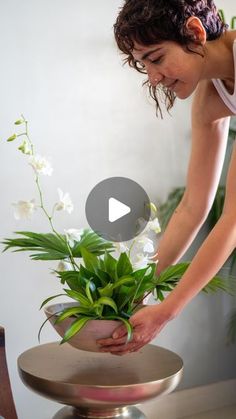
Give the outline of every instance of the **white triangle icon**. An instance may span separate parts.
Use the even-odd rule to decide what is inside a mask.
[[[109,198],[109,202],[108,217],[110,222],[113,222],[119,219],[127,214],[131,212],[131,208],[126,205],[120,201],[114,198]]]

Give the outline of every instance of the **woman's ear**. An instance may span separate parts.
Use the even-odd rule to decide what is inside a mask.
[[[193,40],[198,43],[200,43],[203,45],[205,44],[206,40],[206,32],[204,27],[201,21],[198,17],[192,16],[187,19],[186,24],[185,23],[187,33],[192,36]]]

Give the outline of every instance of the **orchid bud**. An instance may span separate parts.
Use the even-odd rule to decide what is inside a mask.
[[[8,138],[7,141],[8,142],[14,141],[17,137],[17,134],[14,134]]]

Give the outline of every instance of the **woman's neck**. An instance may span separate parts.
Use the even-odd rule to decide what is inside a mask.
[[[234,64],[233,47],[234,40],[236,39],[236,31],[227,31],[219,38],[215,40],[211,41],[207,41],[205,45],[205,61],[203,78],[208,79],[218,78],[224,81],[234,82],[235,74]]]

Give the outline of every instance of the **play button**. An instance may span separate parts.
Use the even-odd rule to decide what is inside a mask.
[[[112,177],[102,181],[95,186],[89,194],[86,203],[85,210],[88,223],[95,232],[107,240],[119,242],[126,241],[132,239],[139,234],[145,227],[150,217],[150,202],[147,194],[139,184],[130,179],[122,177]]]
[[[131,209],[128,206],[114,198],[109,198],[109,205],[108,218],[110,222],[113,222],[119,219],[129,213],[130,213]]]

